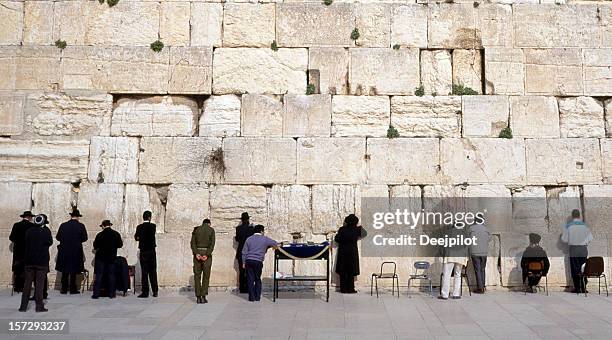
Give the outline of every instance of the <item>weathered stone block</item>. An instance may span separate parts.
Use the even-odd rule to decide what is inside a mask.
[[[419,184],[428,184],[437,182],[438,176],[440,153],[439,140],[434,138],[398,138],[394,139],[382,138],[369,138],[367,144],[367,150],[369,158],[368,167],[368,183],[377,184],[400,184],[404,183]],[[410,153],[405,151],[410,149]]]
[[[283,136],[288,137],[329,137],[331,129],[331,115],[332,98],[328,95],[320,94],[322,95],[288,95],[284,96],[285,108],[283,119]]]
[[[116,103],[113,112],[112,119],[111,134],[114,136],[192,136],[195,132],[195,123],[198,112],[198,106],[196,101],[186,97],[174,96],[152,96],[140,99],[127,97],[119,99]]]
[[[134,235],[136,228],[142,221],[143,212],[148,210],[152,212],[152,222],[156,224],[158,233],[164,231],[165,207],[161,201],[166,201],[168,192],[168,187],[157,188],[150,186],[146,186],[134,184],[126,184],[125,189],[125,203],[123,215],[123,229],[116,225],[115,229],[119,230],[128,235]]]
[[[343,222],[345,217],[349,214],[355,213],[356,209],[355,203],[357,190],[355,186],[349,185],[314,185],[312,188],[312,228],[314,233],[324,234],[336,232]]]
[[[366,145],[364,138],[303,138],[298,140],[297,147],[297,175],[298,183],[302,184],[335,183],[361,183],[365,177],[365,159]]]
[[[443,95],[450,95],[452,90],[452,74],[451,55],[449,50],[422,50],[420,59],[421,73],[421,83],[424,87],[425,93],[430,94],[435,93]]]
[[[584,198],[584,214],[589,227],[594,234],[609,236],[612,230],[608,222],[612,220],[612,185],[585,185],[583,188]]]
[[[522,95],[525,90],[524,84],[525,74],[524,55],[523,50],[519,49],[493,48],[485,49],[485,78],[486,94],[497,94]]]
[[[582,68],[582,58],[581,51],[577,49],[524,49],[525,61],[525,94],[532,94],[571,95],[579,95],[583,94]]]
[[[83,182],[78,189],[78,207],[83,217],[80,219],[90,233],[90,238],[92,238],[91,231],[99,232],[99,226],[103,220],[108,219],[114,224],[114,229],[124,232],[123,223],[124,201],[125,186],[122,184],[101,184]],[[69,211],[66,211],[62,219],[69,220]]]
[[[242,136],[262,136],[275,137],[282,136],[283,132],[283,104],[279,99],[272,96],[251,94],[246,94],[242,96],[242,103],[240,123]],[[284,100],[287,100],[285,96]]]
[[[604,139],[601,139],[602,166],[603,170],[603,180],[605,184],[612,184],[612,139],[608,138]]]
[[[514,190],[512,194],[512,231],[525,234],[533,233],[544,234],[548,232],[548,227],[547,214],[548,210],[546,198],[546,191],[544,187],[540,186],[528,186],[520,188]]]
[[[560,127],[561,137],[586,137],[602,138],[606,136],[604,114],[604,109],[602,103],[591,97],[573,97],[569,98],[559,98]]]
[[[521,184],[525,182],[525,145],[523,140],[510,139],[472,138],[459,139],[451,138],[442,138],[440,148],[440,162],[443,178],[443,182],[457,184],[463,183],[474,184]]]
[[[298,185],[291,185],[287,186],[275,185],[270,189],[268,204],[268,225],[265,233],[270,235],[270,237],[282,240],[290,240],[292,232],[301,232],[303,233],[311,231],[311,220],[312,216],[311,205],[311,190],[308,186]]]
[[[240,133],[241,101],[239,97],[234,95],[222,95],[220,96],[212,96],[205,101],[202,115],[199,122],[199,136],[238,136]]]
[[[482,89],[483,85],[482,80],[482,58],[480,50],[465,50],[457,49],[452,52],[452,83],[455,85],[462,85],[470,88],[478,93],[482,93]]]
[[[390,105],[389,98],[385,96],[334,96],[332,100],[332,136],[340,137],[353,136],[372,136],[376,137],[385,136],[390,123]]]
[[[514,136],[519,137],[550,138],[559,138],[560,134],[559,125],[559,112],[556,97],[534,96],[510,96],[510,117],[511,128]]]
[[[212,83],[212,49],[209,47],[170,47],[170,58],[168,88],[168,93],[193,94],[210,94]]]
[[[213,179],[213,173],[210,162],[209,156],[212,151],[221,147],[221,140],[217,138],[159,137],[150,137],[141,139],[141,152],[139,160],[139,182],[150,184],[173,183],[188,183],[207,182]]]
[[[99,183],[138,183],[138,169],[139,141],[137,138],[119,137],[93,137],[91,140],[89,169],[88,178],[90,182]]]
[[[265,93],[269,94],[302,93],[306,92],[306,72],[308,60],[307,49],[280,49],[276,51],[269,49],[237,48],[219,48],[214,50],[215,70],[213,77],[213,90],[214,94],[238,93]],[[241,65],[237,69],[236,65]]]
[[[244,3],[228,3],[224,5],[223,30],[223,46],[228,47],[244,46],[253,47],[270,47],[271,43],[275,40],[275,4],[270,3],[266,4],[258,3],[254,4]]]
[[[164,232],[173,232],[189,234],[195,226],[200,225],[204,218],[209,218],[209,201],[210,195],[208,186],[200,184],[171,184],[169,188],[167,200]]]
[[[159,35],[161,41],[168,46],[185,46],[190,44],[190,28],[191,6],[190,2],[161,2]]]
[[[587,49],[583,50],[584,70],[584,95],[601,96],[608,96],[612,95],[612,48],[605,49]]]
[[[0,79],[0,89],[15,90],[56,90],[58,86],[59,80],[60,50],[54,46],[24,46],[20,47],[16,46],[5,46],[0,52],[0,71],[3,75]]]
[[[296,142],[291,138],[252,138],[242,137],[240,138],[226,138],[223,142],[223,147],[226,169],[225,182],[243,184],[251,183],[256,184],[285,183],[294,183],[296,176]]]
[[[427,46],[428,7],[416,4],[405,4],[393,8],[391,20],[391,45],[399,44],[400,46],[426,48]]]
[[[322,6],[318,3],[277,3],[276,24],[277,39],[279,46],[288,47],[333,46],[353,46],[353,42],[351,39],[351,33],[355,27],[355,7],[351,4],[333,4],[329,6]]]
[[[0,180],[7,181],[59,182],[76,182],[82,179],[86,178],[89,152],[89,142],[39,141],[18,141],[6,139],[0,139]]]
[[[22,41],[22,35],[24,23],[24,3],[20,1],[2,1],[0,4],[0,45],[19,45]]]
[[[68,214],[72,209],[72,207],[77,205],[77,193],[73,191],[73,185],[69,183],[34,183],[32,189],[32,195],[33,209],[35,214],[39,214],[44,213],[47,217],[49,222],[50,228],[57,230],[60,224],[64,222],[68,218]]]
[[[547,194],[547,207],[548,231],[554,234],[558,235],[562,234],[568,221],[571,220],[571,212],[575,209],[582,211],[581,188],[577,186],[562,186],[558,187],[546,188]]]
[[[601,182],[602,174],[602,161],[599,149],[599,144],[597,139],[589,139],[578,138],[574,139],[526,139],[527,183],[537,185],[580,184],[596,184]]]
[[[318,70],[320,75],[319,82],[320,92],[324,94],[348,94],[348,75],[349,55],[348,50],[341,48],[319,47],[313,47],[309,49],[309,69]]]
[[[354,5],[355,9],[355,25],[359,30],[359,37],[355,42],[356,46],[367,47],[390,47],[390,33],[391,7],[389,4],[367,3],[358,3]]]
[[[32,200],[32,183],[20,182],[0,182],[0,190],[3,194],[0,197],[0,230],[5,230],[10,231],[13,224],[20,220],[19,216],[26,210],[31,210]]]
[[[420,81],[419,70],[419,49],[404,49],[396,50],[379,48],[377,49],[355,48],[350,50],[350,93],[358,95],[362,94],[371,95],[401,95],[412,94],[415,88],[419,86]]]
[[[23,40],[24,44],[41,45],[48,45],[54,42],[53,37],[53,20],[54,2],[48,1],[26,1],[24,4],[24,23]]]
[[[509,116],[509,102],[507,96],[471,96],[462,96],[463,133],[463,137],[498,137],[501,130],[508,126]]]
[[[244,185],[217,185],[210,188],[210,217],[217,231],[233,233],[234,229],[240,222],[240,216],[242,212],[248,212],[252,223],[267,225],[268,218],[267,207],[267,191],[264,186]]]
[[[223,4],[219,3],[191,2],[191,46],[221,46],[222,39]]]
[[[0,92],[0,135],[4,136],[17,135],[22,133],[24,129],[24,115],[25,95],[10,92]]]
[[[398,131],[401,137],[459,137],[461,132],[461,97],[457,96],[425,96],[421,97],[415,96],[393,96],[391,99],[391,123]]]

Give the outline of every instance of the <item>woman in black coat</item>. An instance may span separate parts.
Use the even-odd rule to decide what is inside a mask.
[[[354,285],[354,277],[360,274],[359,265],[359,256],[357,244],[358,240],[366,236],[367,232],[360,226],[358,226],[359,220],[354,214],[350,214],[345,218],[343,226],[339,229],[334,239],[338,246],[338,251],[336,263],[336,272],[340,278],[340,289],[341,293],[346,293],[351,294],[356,292]]]

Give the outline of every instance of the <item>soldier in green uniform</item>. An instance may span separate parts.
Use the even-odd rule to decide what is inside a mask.
[[[210,225],[211,223],[209,219],[204,219],[202,224],[193,230],[191,240],[191,248],[193,253],[195,290],[195,294],[197,299],[197,303],[208,303],[206,296],[208,292],[209,282],[212,260],[212,254],[215,243],[215,231]]]

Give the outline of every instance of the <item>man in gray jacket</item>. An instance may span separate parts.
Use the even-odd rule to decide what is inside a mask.
[[[483,294],[485,291],[485,273],[488,251],[491,235],[488,231],[484,223],[470,225],[469,236],[475,238],[475,243],[471,245],[469,249],[471,258],[473,265],[477,283],[477,289],[474,290],[474,293]]]

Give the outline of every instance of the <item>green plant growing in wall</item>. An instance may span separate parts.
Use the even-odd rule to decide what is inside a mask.
[[[501,138],[512,139],[513,137],[512,131],[510,127],[508,126],[501,130],[499,134],[499,138]]]
[[[400,45],[399,44],[395,44],[394,46],[393,44],[393,49],[395,50],[399,50],[400,49]]]
[[[159,52],[163,50],[164,46],[163,42],[162,42],[159,40],[158,40],[150,44],[151,51],[152,50],[156,52]]]
[[[396,128],[392,125],[389,125],[389,127],[387,131],[387,138],[396,138],[400,137],[400,135]]]
[[[56,41],[55,42],[55,46],[60,49],[62,50],[66,48],[67,47],[67,43],[63,40],[58,40]]]
[[[272,44],[271,42],[271,49],[274,51],[278,51],[279,48],[278,47],[276,40],[273,40]]]
[[[113,7],[118,4],[119,0],[106,0],[107,3],[109,7]]]
[[[453,84],[452,87],[452,94],[455,95],[478,95],[478,92],[469,87],[465,86],[462,84]]]
[[[437,92],[433,91],[435,92],[432,92],[432,96],[435,96],[433,97],[437,96]]]
[[[422,84],[421,86],[420,86],[416,88],[415,89],[414,95],[415,93],[415,95],[420,97],[424,96],[424,88]]]
[[[351,38],[353,40],[357,40],[360,36],[359,30],[358,28],[354,28],[354,29],[351,33],[350,39]]]
[[[310,95],[315,94],[315,91],[316,89],[314,84],[307,84],[306,93],[306,95]]]
[[[331,5],[333,2],[333,0],[323,0],[323,3],[327,6]]]
[[[98,0],[100,4],[103,4],[105,1],[106,0]]]

